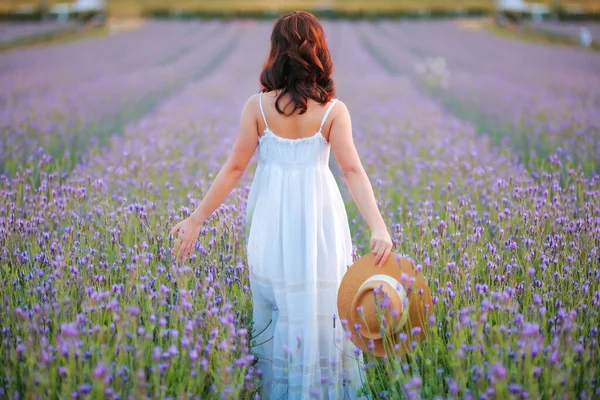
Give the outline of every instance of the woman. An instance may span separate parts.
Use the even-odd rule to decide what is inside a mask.
[[[347,267],[352,264],[352,245],[347,216],[339,189],[328,165],[330,148],[334,153],[353,198],[371,231],[370,249],[375,253],[375,264],[384,265],[392,248],[391,239],[376,203],[372,187],[359,159],[352,137],[351,119],[345,104],[335,98],[336,92],[331,75],[333,67],[322,27],[312,14],[299,11],[285,15],[276,21],[271,38],[271,51],[260,76],[261,92],[250,97],[243,108],[238,136],[227,162],[218,174],[206,195],[191,216],[174,227],[170,233],[179,237],[173,251],[179,259],[193,252],[201,225],[226,198],[240,179],[257,147],[260,157],[247,203],[247,256],[253,300],[253,350],[258,357],[263,379],[261,398],[280,398],[297,399],[311,396],[328,399],[355,398],[357,389],[363,384],[356,349],[345,337],[339,323],[335,324],[337,290]]]

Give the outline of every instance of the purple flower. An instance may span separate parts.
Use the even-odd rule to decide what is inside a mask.
[[[88,394],[91,392],[92,388],[93,387],[89,384],[86,383],[82,384],[78,387],[78,389],[79,393],[84,394]]]
[[[523,328],[521,332],[522,337],[527,338],[534,337],[538,335],[539,333],[539,324],[536,324],[526,323]]]
[[[494,377],[498,379],[502,379],[506,378],[507,374],[505,367],[500,363],[495,363],[497,364],[492,365],[492,372]]]
[[[66,324],[62,324],[61,327],[61,334],[65,336],[66,337],[72,337],[74,338],[78,336],[79,332],[77,327],[75,323],[70,323]]]
[[[522,390],[521,386],[513,383],[508,385],[509,392],[514,395],[519,394]]]
[[[98,363],[94,369],[93,372],[93,376],[97,379],[102,379],[106,376],[108,372],[108,368],[105,364],[101,363]]]

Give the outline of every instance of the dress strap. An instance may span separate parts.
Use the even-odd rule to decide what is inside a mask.
[[[259,103],[260,109],[265,125],[268,130],[269,128],[265,115],[262,104],[262,93],[263,92],[259,93]]]
[[[321,132],[321,130],[326,121],[327,118],[333,107],[337,101],[337,98],[335,98],[327,109],[323,117],[321,124],[319,128],[319,132]]]

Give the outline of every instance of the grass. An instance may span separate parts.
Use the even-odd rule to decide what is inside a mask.
[[[32,35],[20,38],[4,43],[0,43],[0,52],[11,51],[9,50],[59,44],[79,40],[94,38],[103,37],[109,34],[109,29],[105,26],[95,26],[87,28],[77,26],[62,30]]]

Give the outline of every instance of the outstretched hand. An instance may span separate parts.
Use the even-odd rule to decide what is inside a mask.
[[[178,223],[171,229],[170,234],[173,236],[178,234],[178,238],[176,240],[172,250],[172,255],[175,255],[177,260],[178,261],[192,254],[194,250],[196,242],[198,238],[202,224],[194,220],[190,217]]]
[[[390,235],[386,229],[379,229],[373,231],[371,237],[370,248],[375,255],[374,260],[374,264],[380,267],[385,264],[391,252],[393,245]]]

